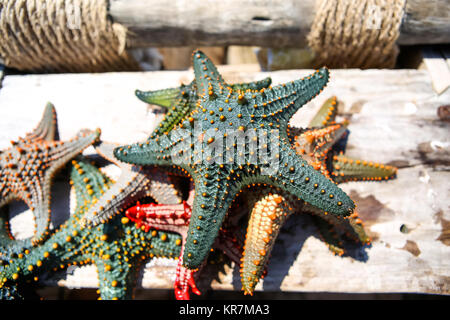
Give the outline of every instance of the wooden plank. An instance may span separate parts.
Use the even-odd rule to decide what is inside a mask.
[[[425,65],[428,70],[432,80],[433,87],[437,94],[440,94],[449,88],[450,84],[450,67],[443,54],[437,49],[427,47],[422,49],[423,53],[423,61]]]
[[[126,26],[131,31],[126,43],[131,47],[164,46],[210,46],[243,45],[266,45],[270,44],[274,46],[304,46],[306,42],[306,36],[314,17],[313,13],[315,1],[289,1],[277,0],[269,1],[265,0],[257,1],[252,0],[236,1],[232,0],[222,1],[205,1],[199,0],[187,1],[183,0],[169,5],[160,1],[149,0],[143,1],[132,1],[112,0],[109,11],[114,21],[118,22]]]
[[[307,43],[306,39],[314,19],[316,0],[305,0],[301,1],[291,0],[230,0],[222,1],[186,0],[178,1],[169,5],[157,0],[111,0],[109,12],[115,22],[125,25],[130,31],[127,41],[128,47],[191,46],[219,46],[238,45],[272,47],[305,47]],[[447,0],[428,1],[424,0],[407,0],[398,43],[403,45],[445,43],[450,43],[449,3]]]
[[[257,286],[257,290],[278,291],[331,292],[412,292],[450,294],[450,240],[448,236],[450,222],[450,148],[449,123],[438,119],[437,108],[449,102],[450,89],[438,96],[433,90],[429,73],[425,70],[331,70],[331,81],[326,89],[293,117],[292,124],[300,126],[306,124],[323,101],[334,94],[343,102],[339,113],[350,118],[350,134],[347,155],[399,166],[398,179],[387,182],[375,183],[353,182],[340,185],[357,203],[359,212],[373,241],[372,247],[364,250],[353,250],[349,256],[338,257],[329,252],[306,216],[291,217],[282,231],[273,253],[266,278]],[[57,108],[62,139],[68,139],[82,127],[102,129],[102,138],[107,141],[127,143],[145,139],[162,115],[156,108],[149,109],[133,95],[134,89],[157,89],[176,86],[192,80],[192,71],[167,72],[5,76],[0,94],[0,149],[8,146],[10,140],[16,138],[35,126],[47,101],[53,102]],[[138,285],[145,288],[171,288],[175,273],[175,261],[160,258],[147,265]],[[275,84],[293,80],[308,74],[309,70],[293,70],[268,73],[241,71],[240,67],[229,66],[220,69],[228,81],[250,81],[271,75]],[[200,285],[204,288],[240,290],[238,267],[231,265],[223,273],[211,268],[208,274],[217,275],[219,281],[203,276]],[[71,287],[97,287],[97,278],[94,266],[73,269],[59,284]],[[56,208],[68,210],[67,190],[64,196],[53,196]],[[108,167],[107,172],[113,177],[118,174],[116,167]],[[18,227],[19,231],[23,229],[19,222]]]
[[[400,29],[400,35],[397,43],[404,45],[427,44],[449,43],[450,27],[450,18],[449,14],[450,10],[450,3],[448,0],[436,1],[410,0],[406,0],[404,17]]]

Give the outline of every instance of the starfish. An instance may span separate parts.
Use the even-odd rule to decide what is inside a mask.
[[[136,227],[128,218],[122,215],[115,215],[105,222],[93,227],[83,227],[80,222],[88,210],[114,186],[113,182],[104,175],[94,166],[82,159],[72,160],[71,180],[76,196],[76,206],[75,211],[67,221],[57,229],[53,230],[49,238],[30,249],[26,249],[13,259],[3,262],[0,268],[0,288],[5,291],[4,295],[13,295],[16,289],[28,281],[38,281],[39,277],[47,275],[49,271],[54,272],[65,269],[70,265],[96,264],[99,275],[99,287],[101,299],[130,299],[141,267],[148,261],[155,257],[163,257],[174,258],[179,256],[181,248],[181,236],[175,233],[152,230],[148,232]]]
[[[16,199],[23,200],[33,212],[36,225],[35,234],[31,239],[21,240],[14,240],[9,231],[8,218],[4,215],[0,217],[0,223],[2,228],[0,236],[2,247],[8,250],[25,247],[40,241],[46,236],[50,222],[50,193],[52,179],[56,172],[61,168],[71,159],[97,140],[100,134],[100,130],[93,131],[89,130],[81,130],[72,140],[59,142],[56,113],[54,106],[48,103],[44,111],[41,121],[33,131],[17,141],[11,141],[12,146],[6,150],[0,151],[0,207],[1,207]]]
[[[146,91],[136,90],[135,95],[141,100],[150,104],[157,105],[168,110],[163,119],[152,133],[149,139],[153,139],[157,137],[168,133],[173,129],[175,125],[185,120],[188,115],[192,112],[195,107],[195,102],[199,98],[197,93],[195,80],[187,85],[182,84],[180,87],[151,91]],[[271,82],[271,78],[266,78],[261,80],[253,82],[232,84],[231,87],[235,90],[240,90],[244,91],[249,89],[254,90],[259,90],[270,87]]]
[[[273,247],[280,230],[288,217],[293,213],[310,213],[320,233],[322,239],[333,253],[340,255],[344,254],[342,243],[342,237],[339,232],[347,237],[363,244],[369,244],[370,240],[364,231],[363,224],[356,212],[344,219],[334,215],[330,215],[319,209],[306,204],[281,190],[271,187],[267,187],[253,192],[247,197],[248,206],[252,210],[249,219],[241,267],[241,278],[244,294],[252,294],[256,285],[263,276]],[[327,177],[339,183],[351,180],[386,180],[394,177],[396,173],[396,168],[370,162],[346,158],[343,154],[348,134],[346,127],[347,123],[336,123],[337,107],[336,97],[332,97],[325,102],[309,125],[319,125],[319,127],[305,129],[289,128],[289,136],[297,151],[311,165]]]
[[[81,223],[85,225],[95,226],[108,220],[114,215],[122,212],[140,199],[147,197],[152,197],[157,203],[170,204],[177,204],[182,202],[181,196],[170,180],[170,178],[166,172],[158,168],[153,168],[134,166],[117,160],[113,155],[113,150],[117,145],[105,142],[100,142],[95,145],[96,152],[102,157],[118,166],[122,170],[118,179],[91,207],[86,213]]]
[[[191,291],[197,295],[201,294],[195,283],[195,275],[198,275],[200,270],[191,270],[183,267],[183,256],[184,248],[188,231],[188,227],[191,217],[194,194],[194,189],[193,184],[191,181],[188,199],[181,204],[176,205],[158,204],[151,203],[147,204],[138,204],[126,210],[126,216],[135,223],[137,227],[147,232],[153,229],[171,232],[175,232],[181,235],[181,249],[176,272],[176,277],[174,285],[175,296],[177,300],[189,300]],[[220,230],[219,236],[214,245],[214,249],[219,249],[233,261],[239,263],[241,256],[241,249],[242,245],[240,245],[237,238],[231,230],[225,228]]]
[[[288,121],[297,110],[321,91],[328,81],[328,70],[324,67],[306,78],[270,88],[258,90],[234,90],[224,81],[211,61],[200,50],[193,53],[193,62],[196,84],[199,98],[195,107],[187,118],[172,129],[171,141],[163,136],[149,139],[145,142],[122,147],[115,149],[113,154],[121,161],[141,165],[156,165],[180,168],[194,179],[195,195],[183,259],[184,266],[190,269],[197,269],[206,258],[217,236],[228,209],[235,197],[245,186],[258,185],[272,185],[288,192],[327,212],[340,216],[347,216],[353,213],[354,203],[346,194],[331,181],[315,170],[292,149],[287,134]],[[237,134],[256,136],[256,132],[267,143],[272,142],[270,151],[266,149],[268,156],[274,162],[263,161],[261,165],[255,163],[255,153],[246,147],[231,155],[221,143],[222,139]],[[215,160],[206,154],[215,146]],[[188,138],[193,136],[197,140],[193,144]],[[228,161],[220,161],[226,153]],[[261,154],[264,145],[256,150]]]

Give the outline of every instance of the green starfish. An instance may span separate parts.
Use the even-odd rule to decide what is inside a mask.
[[[342,239],[347,238],[366,245],[371,241],[364,230],[362,222],[355,212],[344,219],[339,216],[329,214],[317,208],[308,205],[282,190],[271,187],[266,187],[251,191],[247,196],[247,206],[251,209],[240,272],[244,293],[251,294],[259,280],[263,275],[279,232],[287,218],[294,212],[312,214],[312,218],[319,231],[322,239],[333,253],[340,255],[344,253]],[[350,159],[343,155],[348,134],[345,123],[336,123],[337,107],[336,97],[332,97],[325,102],[314,118],[310,121],[310,126],[317,125],[318,127],[305,129],[289,128],[289,137],[297,152],[311,165],[326,176],[337,182],[342,182],[350,180],[386,180],[394,177],[396,173],[396,168],[370,162]]]
[[[50,196],[51,184],[54,174],[71,159],[97,140],[100,134],[100,130],[93,131],[89,130],[81,130],[76,137],[68,141],[59,141],[55,107],[48,102],[41,120],[36,129],[16,142],[12,141],[12,147],[6,150],[0,151],[0,207],[1,207],[16,199],[23,200],[33,212],[36,224],[36,231],[32,239],[20,240],[14,240],[9,232],[7,219],[6,215],[0,216],[0,246],[6,250],[12,250],[26,247],[43,239],[48,229],[50,221]]]
[[[256,90],[234,90],[224,81],[211,61],[202,52],[198,51],[193,54],[195,78],[199,98],[189,117],[179,124],[170,139],[164,136],[149,139],[145,142],[114,149],[114,155],[121,161],[142,165],[158,165],[182,168],[193,178],[195,186],[195,195],[192,215],[183,260],[187,268],[194,269],[201,265],[210,250],[231,203],[242,188],[251,185],[265,184],[278,187],[329,213],[341,216],[348,216],[354,211],[354,203],[346,194],[331,181],[315,170],[292,149],[286,132],[289,120],[297,110],[321,91],[328,81],[328,70],[323,68],[308,77],[268,89]],[[220,143],[223,139],[248,134],[253,141],[256,133],[264,143],[256,149],[258,155],[267,150],[266,157],[259,165],[254,150],[245,146],[230,154],[230,149]],[[237,147],[237,143],[227,143],[227,146]],[[265,144],[272,144],[268,151]],[[214,160],[211,153],[214,147]],[[191,142],[192,135],[196,141]]]
[[[128,299],[132,297],[132,292],[142,266],[153,257],[161,257],[178,258],[181,248],[181,236],[175,233],[152,230],[148,232],[136,227],[128,218],[121,215],[115,215],[105,223],[92,227],[84,227],[79,223],[87,211],[113,186],[112,182],[95,167],[84,160],[72,161],[71,179],[76,195],[76,210],[66,222],[51,234],[47,240],[32,248],[24,250],[15,257],[0,264],[0,296],[7,298],[21,295],[16,289],[29,282],[38,281],[39,276],[46,275],[50,271],[63,270],[72,265],[95,264],[98,270],[100,295],[102,299]]]

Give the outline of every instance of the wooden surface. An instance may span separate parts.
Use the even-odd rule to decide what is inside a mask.
[[[132,48],[139,47],[182,46],[217,46],[238,45],[259,46],[276,48],[283,47],[305,47],[307,36],[314,18],[316,0],[228,0],[224,1],[212,0],[179,0],[168,5],[167,2],[156,0],[111,0],[109,11],[114,21],[125,25],[130,31],[127,40],[128,46]],[[402,21],[398,43],[406,45],[419,44],[450,43],[450,4],[448,0],[406,0],[404,19]]]
[[[331,70],[331,79],[327,88],[293,117],[292,124],[300,126],[306,124],[323,101],[335,94],[342,102],[340,114],[350,118],[350,133],[347,155],[399,166],[398,179],[387,182],[375,183],[356,182],[341,184],[342,188],[356,201],[360,215],[373,239],[372,248],[350,250],[350,254],[342,257],[334,256],[321,241],[308,216],[296,216],[289,219],[277,241],[265,280],[257,286],[257,290],[313,292],[413,292],[450,294],[450,123],[439,120],[436,108],[450,102],[450,89],[439,95],[434,92],[428,70]],[[7,147],[10,140],[16,139],[35,126],[47,101],[53,102],[57,108],[61,139],[68,139],[81,128],[101,128],[103,140],[121,143],[128,143],[145,139],[162,115],[159,108],[149,108],[132,95],[135,89],[149,90],[175,86],[192,80],[192,71],[167,72],[5,76],[0,91],[0,149]],[[139,283],[143,288],[171,288],[175,273],[175,261],[160,259],[147,266]],[[266,73],[246,72],[238,66],[220,68],[228,81],[256,80],[271,75],[275,84],[293,80],[308,74],[309,70],[294,70]],[[201,280],[202,289],[210,285],[214,289],[240,289],[238,268],[233,265],[218,273],[213,269],[207,271],[217,276],[213,281]],[[98,284],[94,266],[73,269],[59,284],[71,287],[94,287]],[[60,180],[52,206],[57,214],[52,221],[56,224],[67,217],[69,203],[67,183]],[[18,237],[24,237],[32,231],[23,227],[30,218],[16,207],[12,224]],[[106,171],[112,176],[118,176],[117,168],[110,166]]]

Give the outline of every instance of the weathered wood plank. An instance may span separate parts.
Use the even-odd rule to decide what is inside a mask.
[[[334,94],[343,102],[339,113],[349,118],[351,131],[347,155],[397,165],[400,169],[396,180],[379,183],[349,183],[341,185],[358,204],[358,210],[373,240],[373,246],[364,250],[351,250],[349,256],[338,257],[331,254],[306,216],[291,217],[282,231],[273,253],[267,276],[256,290],[359,292],[414,292],[450,294],[450,241],[448,237],[450,221],[450,123],[438,120],[437,108],[450,100],[450,89],[437,96],[433,89],[427,70],[331,70],[331,80],[328,87],[314,100],[297,113],[292,120],[293,125],[305,125],[323,101]],[[10,140],[16,138],[35,126],[47,101],[53,102],[58,110],[61,139],[70,138],[81,127],[93,128],[101,127],[103,140],[128,143],[143,139],[148,135],[161,116],[134,97],[134,89],[155,89],[174,86],[192,80],[192,71],[180,72],[118,73],[94,74],[5,76],[0,92],[0,149],[8,146]],[[175,261],[159,260],[147,266],[139,285],[145,288],[170,288],[175,275]],[[308,75],[308,70],[295,70],[267,73],[245,72],[237,67],[220,68],[228,81],[245,81],[257,79],[270,75],[276,84]],[[69,287],[94,287],[98,284],[94,267],[78,268],[59,283]],[[240,289],[238,266],[217,275],[221,282],[203,279],[201,285],[219,289]],[[65,197],[54,196],[56,208],[64,208],[67,212],[67,192]],[[113,177],[118,171],[112,166],[106,169]]]
[[[448,43],[449,41],[448,35],[450,34],[450,3],[448,0],[438,1],[407,0],[405,6],[405,13],[400,32],[398,43],[403,45],[424,44]]]
[[[450,85],[450,67],[443,54],[437,49],[427,47],[422,50],[423,58],[423,62],[428,70],[432,80],[433,87],[438,94],[444,92]]]
[[[306,37],[310,30],[314,17],[316,0],[297,1],[293,0],[245,0],[207,1],[201,0],[177,1],[169,4],[156,0],[111,0],[109,11],[114,20],[126,26],[130,31],[127,42],[130,47],[187,46],[215,46],[242,45],[272,47],[306,47]],[[415,44],[450,43],[450,24],[449,19],[450,5],[447,0],[406,0],[405,13],[400,30],[399,44],[408,45]]]

